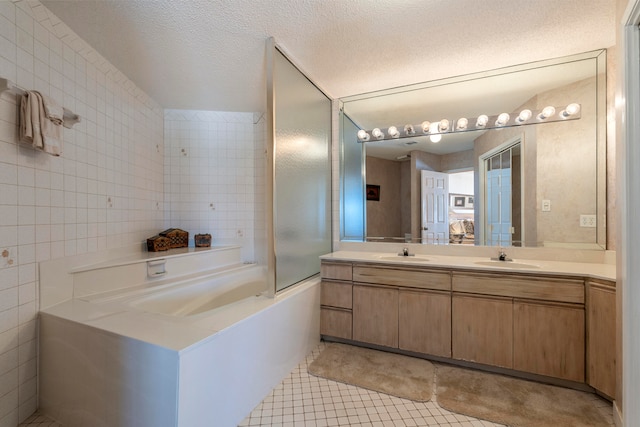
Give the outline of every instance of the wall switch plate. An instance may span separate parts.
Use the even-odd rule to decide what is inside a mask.
[[[543,212],[547,212],[551,211],[551,201],[547,199],[543,200],[542,201],[542,210]]]
[[[580,227],[595,228],[597,224],[596,215],[580,215]]]

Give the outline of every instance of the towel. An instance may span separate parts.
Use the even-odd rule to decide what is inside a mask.
[[[27,91],[21,100],[20,111],[20,137],[21,141],[29,143],[35,148],[40,149],[52,155],[57,156],[61,155],[63,143],[62,134],[63,115],[64,113],[63,108],[49,98],[41,95],[38,91]]]

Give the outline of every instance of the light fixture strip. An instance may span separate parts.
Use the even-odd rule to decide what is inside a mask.
[[[525,109],[519,112],[498,114],[490,116],[483,115],[475,118],[460,118],[452,120],[444,119],[430,123],[437,126],[429,126],[429,122],[413,125],[391,126],[387,128],[376,128],[372,130],[359,130],[358,135],[358,142],[376,141],[403,138],[413,138],[421,136],[440,135],[465,132],[513,127],[581,119],[581,104],[572,103],[565,107],[548,107],[538,110],[531,110]],[[482,125],[485,121],[487,125]],[[442,125],[446,123],[446,128]]]

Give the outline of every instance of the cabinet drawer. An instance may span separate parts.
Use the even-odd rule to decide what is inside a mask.
[[[451,290],[451,277],[449,272],[420,269],[376,267],[361,265],[355,265],[353,269],[353,281],[358,282],[376,284],[439,290]]]
[[[346,339],[352,339],[352,313],[348,310],[323,307],[321,308],[320,329],[320,334],[323,335]]]
[[[321,261],[321,277],[327,279],[350,281],[352,280],[352,264],[345,262],[333,262]]]
[[[533,276],[529,277],[517,276],[510,276],[502,274],[466,273],[453,273],[452,286],[453,291],[477,294],[551,301],[584,304],[584,280],[562,278]]]
[[[336,307],[350,309],[352,308],[352,282],[343,282],[322,280],[321,285],[321,305],[326,306]]]

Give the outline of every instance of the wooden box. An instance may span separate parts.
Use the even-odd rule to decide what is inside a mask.
[[[183,230],[175,228],[171,228],[159,233],[160,236],[168,238],[170,241],[170,248],[177,248],[188,247],[188,237],[189,233]]]
[[[195,235],[194,236],[194,241],[195,247],[210,247],[211,245],[211,234],[197,234]]]
[[[147,239],[147,248],[149,252],[164,251],[170,249],[170,239],[158,235]]]

